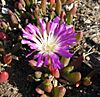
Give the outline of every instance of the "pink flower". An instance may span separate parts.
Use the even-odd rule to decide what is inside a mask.
[[[35,56],[34,54],[34,59],[37,59],[37,63],[36,66],[39,67],[44,66],[48,66],[51,64],[52,67],[56,69],[56,68],[59,69],[63,67],[64,66],[60,61],[60,56],[63,56],[67,58],[72,57],[72,55],[69,51],[70,47],[70,45],[74,44],[76,41],[75,35],[76,35],[73,30],[73,26],[70,25],[70,26],[65,23],[66,22],[60,23],[60,19],[61,18],[57,17],[52,20],[54,21],[50,21],[49,24],[49,30],[47,30],[48,26],[47,28],[46,24],[42,18],[39,18],[40,27],[39,25],[39,27],[31,24],[30,22],[26,27],[25,30],[23,29],[22,28],[23,36],[22,44],[28,44],[28,45],[30,48],[31,49],[38,52]],[[49,63],[50,61],[50,64]]]

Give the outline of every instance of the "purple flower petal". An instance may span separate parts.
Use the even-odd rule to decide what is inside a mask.
[[[69,50],[71,48],[68,46],[60,46],[57,48],[56,49],[55,53],[56,53],[61,49]]]
[[[44,65],[48,65],[48,55],[44,55]]]
[[[26,58],[27,58],[33,54],[33,52],[32,52],[28,54],[27,54]]]
[[[34,59],[36,59],[42,54],[39,53],[35,55],[34,54]]]
[[[76,38],[72,38],[64,41],[61,41],[59,44],[60,46],[71,45],[75,43],[76,42]]]
[[[54,24],[55,23],[59,23],[60,21],[60,17],[57,16],[57,17],[53,19]]]
[[[38,47],[39,46],[35,43],[30,43],[27,45],[29,45],[31,49],[37,49]]]
[[[28,44],[32,42],[29,41],[24,39],[20,42],[23,44]]]
[[[49,35],[54,35],[55,30],[58,25],[58,23],[51,22],[50,25]]]
[[[36,30],[35,30],[33,25],[30,23],[25,27],[27,28],[24,28],[32,34],[36,35]]]
[[[66,57],[67,58],[72,57],[73,54],[69,53],[69,51],[65,49],[61,49],[57,51],[59,52],[58,53],[62,56]]]
[[[39,20],[42,32],[41,32],[45,40],[47,40],[47,36],[46,29],[46,24],[42,18],[39,18]]]
[[[45,29],[46,31],[46,24],[42,18],[39,18],[40,25],[43,32],[44,32]]]
[[[63,23],[60,25],[58,25],[60,26],[55,29],[55,36],[57,36],[57,37],[62,34],[66,31],[66,26],[65,25],[67,24]]]
[[[37,67],[41,67],[43,64],[43,55],[41,54],[40,53],[37,61]]]
[[[54,53],[50,55],[51,61],[52,61],[52,65],[54,68],[58,68],[59,69],[63,68],[64,65],[60,62],[59,57],[55,54]]]
[[[69,39],[69,40],[76,36],[76,34],[75,33],[67,34],[66,33],[58,37],[59,41],[60,42],[64,41]],[[74,39],[76,40],[75,37]]]

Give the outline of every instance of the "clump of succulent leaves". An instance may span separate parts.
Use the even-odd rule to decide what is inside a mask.
[[[2,18],[1,16],[0,22],[1,20],[1,24],[0,28],[4,29],[5,30],[10,29],[8,30],[12,30],[12,28],[16,28],[16,27],[20,28],[20,26],[25,26],[27,23],[32,22],[30,23],[34,22],[35,23],[38,18],[43,17],[49,20],[54,18],[55,16],[59,16],[65,21],[69,24],[71,23],[73,16],[75,16],[77,7],[77,2],[73,0],[21,0],[15,1],[17,0],[12,0],[12,2],[9,0],[5,1],[7,0],[1,0],[1,5],[0,3],[1,9],[1,13],[3,16]]]
[[[37,27],[39,23],[38,19],[41,18],[45,19],[45,22],[48,23],[48,22],[53,20],[55,17],[59,17],[60,18],[60,22],[64,22],[68,24],[69,25],[71,25],[73,21],[73,17],[77,16],[76,15],[76,13],[78,2],[77,0],[17,0],[1,0],[0,3],[0,14],[1,12],[0,21],[0,59],[4,59],[3,60],[0,64],[1,65],[1,63],[9,65],[12,61],[12,59],[14,59],[18,61],[21,60],[16,56],[14,55],[19,49],[28,51],[30,49],[23,46],[22,47],[21,41],[23,37],[22,34],[22,30],[26,25],[30,23],[36,25]],[[64,67],[60,69],[56,69],[51,67],[49,67],[49,69],[46,67],[35,67],[36,61],[32,59],[30,60],[29,61],[29,65],[31,65],[34,71],[34,74],[28,76],[28,80],[33,80],[36,82],[40,82],[39,84],[35,89],[38,94],[40,94],[40,97],[64,97],[65,93],[70,90],[70,87],[74,86],[79,87],[81,83],[82,84],[86,86],[88,86],[92,84],[91,79],[92,75],[96,72],[94,71],[85,77],[83,79],[81,73],[77,71],[77,67],[81,65],[84,59],[85,55],[82,55],[82,54],[75,60],[71,60],[71,58],[60,57],[61,61],[64,65]],[[82,39],[83,33],[82,32],[76,33],[75,39],[76,37],[76,43],[73,45],[71,45],[71,52],[74,53],[76,52],[80,44],[80,42]],[[32,25],[28,25],[29,27],[33,27]],[[9,48],[8,50],[8,45],[6,44],[9,44]],[[1,66],[3,68],[5,67],[3,65],[3,67]]]

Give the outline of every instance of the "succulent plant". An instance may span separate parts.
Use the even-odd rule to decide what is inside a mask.
[[[34,80],[35,83],[39,82],[35,89],[38,94],[42,96],[39,97],[64,97],[65,94],[68,88],[66,87],[70,86],[71,87],[77,85],[82,82],[83,85],[88,86],[92,84],[91,77],[90,75],[83,78],[81,72],[78,72],[77,69],[82,63],[84,61],[84,57],[85,56],[81,55],[75,60],[71,59],[74,53],[81,41],[83,36],[83,32],[76,32],[73,25],[73,18],[76,16],[77,12],[77,5],[76,0],[17,0],[19,1],[13,0],[1,0],[2,1],[0,7],[1,12],[2,16],[0,16],[0,47],[0,54],[1,52],[0,58],[3,58],[3,61],[1,63],[5,64],[10,65],[14,57],[13,55],[20,49],[22,52],[25,51],[24,59],[27,59],[29,63],[33,69],[34,73],[33,74],[28,76],[28,81],[32,82]],[[1,83],[7,80],[9,76],[7,72],[5,77],[3,78],[2,74],[2,70],[1,68],[0,77],[0,83]],[[7,45],[8,43],[10,46],[8,50]],[[33,57],[30,59],[31,54]],[[9,43],[10,40],[11,44],[11,46]],[[19,56],[20,60],[21,56]],[[2,67],[1,65],[0,63],[0,67]],[[5,68],[4,65],[3,68]]]

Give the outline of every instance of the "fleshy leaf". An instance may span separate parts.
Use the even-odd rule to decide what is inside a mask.
[[[60,0],[57,0],[56,3],[56,8],[55,8],[57,15],[60,15],[61,14],[62,4]]]
[[[53,97],[64,97],[66,90],[63,86],[56,86],[58,87],[54,87],[53,92]]]
[[[71,58],[68,58],[62,57],[61,59],[62,65],[63,63],[65,68],[69,63],[70,59]]]

